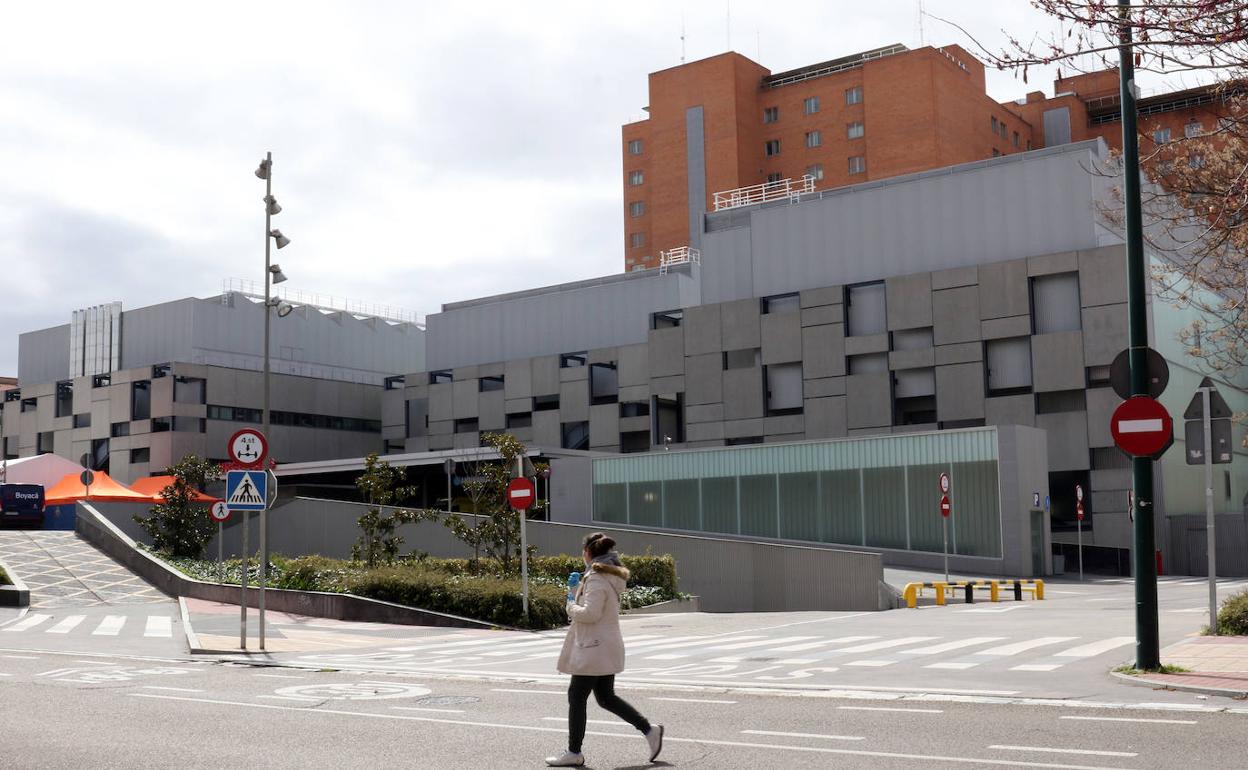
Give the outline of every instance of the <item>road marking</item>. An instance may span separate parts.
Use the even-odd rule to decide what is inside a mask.
[[[810,665],[819,661],[815,659],[791,658],[789,659],[781,659],[775,662],[785,665]]]
[[[741,734],[754,735],[806,738],[813,738],[833,740],[856,741],[865,740],[864,736],[850,736],[819,734],[754,730],[743,730]]]
[[[765,638],[758,635],[732,635],[731,637],[725,638],[704,637],[702,640],[665,645],[665,649],[672,649],[696,647],[723,642],[733,643],[753,639],[758,639]]]
[[[1090,603],[1098,603],[1117,602],[1130,601],[1132,597],[1126,596],[1121,597],[1103,598],[1094,598],[1084,600]]]
[[[303,676],[288,675],[274,674],[258,673],[254,676],[265,678],[289,679],[300,680],[307,678]]]
[[[147,685],[149,686],[143,686],[144,689],[148,689],[179,692],[196,693],[205,692],[201,689],[172,687],[154,686]]]
[[[1034,747],[1007,745],[990,745],[988,749],[1018,751],[1075,754],[1098,756],[1129,757],[1136,757],[1139,753],[1101,750],[1086,750],[1062,748]]]
[[[492,691],[497,692],[513,693],[532,694],[561,695],[567,695],[566,691],[525,690],[525,689],[492,688]]]
[[[845,637],[833,638],[811,643],[792,645],[774,648],[772,652],[800,652],[814,649],[828,645],[840,643],[851,643],[859,641],[863,641],[880,638],[877,636],[847,636]]]
[[[980,664],[973,662],[940,662],[926,665],[923,668],[933,669],[956,670],[964,670],[972,668]]]
[[[125,625],[126,621],[126,616],[120,615],[107,615],[92,633],[92,635],[111,636],[117,636]]]
[[[855,706],[836,706],[837,710],[875,711],[888,712],[923,713],[941,714],[945,712],[940,709],[907,708],[895,707]]]
[[[258,698],[296,701],[306,703],[311,703],[318,702],[323,699],[318,698],[294,696],[276,695],[259,695]]]
[[[52,617],[48,615],[36,613],[32,613],[23,619],[14,624],[3,629],[4,632],[19,632],[24,631],[39,625]]]
[[[1107,717],[1085,716],[1061,716],[1058,718],[1069,720],[1100,721],[1144,723],[1175,724],[1194,725],[1199,723],[1194,720],[1186,720],[1147,718]]]
[[[996,607],[982,607],[967,609],[960,609],[956,612],[967,613],[1004,613],[1029,608],[1035,605],[1030,604],[1019,604],[1015,603]]]
[[[6,673],[0,673],[0,677],[9,677],[13,675]]]
[[[1010,656],[1039,647],[1078,639],[1079,637],[1060,636],[1062,637],[1044,637],[996,647],[979,651],[976,655]]]
[[[1046,672],[1055,670],[1059,668],[1064,664],[1025,664],[1012,667],[1010,670],[1019,671]]]
[[[941,644],[900,651],[901,655],[922,656],[942,653],[963,648],[1002,640],[1004,637],[973,637],[966,639],[953,641]]]
[[[915,636],[870,643],[843,648],[834,649],[829,652],[836,653],[856,653],[869,652],[912,644],[936,639],[940,637],[920,636]]]
[[[68,616],[52,627],[46,630],[46,633],[61,634],[67,634],[80,624],[86,617],[82,615]]]
[[[598,720],[588,719],[586,723],[593,724],[597,724],[620,727],[632,727],[627,723],[616,720]],[[542,721],[568,722],[568,717],[543,717]]]
[[[1135,642],[1135,636],[1120,636],[1107,639],[1075,647],[1056,653],[1055,657],[1093,657],[1115,649]]]
[[[1125,770],[1116,768],[953,756],[804,746],[665,736],[665,742],[757,749],[770,752],[780,751],[910,760],[930,763],[971,764],[999,766],[1052,768],[1063,770]],[[306,715],[322,715],[433,723],[508,730],[563,734],[566,728],[483,722],[468,720],[322,708],[310,709],[279,705],[139,693],[127,693],[129,697],[179,701],[201,704],[232,706],[256,709],[296,711]],[[636,740],[631,733],[595,731],[588,734],[595,736]]]
[[[392,706],[393,709],[409,711],[431,712],[444,713],[450,713],[461,714],[466,712],[464,710],[444,709],[422,707],[414,707]]]
[[[857,661],[847,662],[843,664],[847,666],[864,667],[882,667],[894,664],[899,661],[893,660],[861,660]]]
[[[726,700],[702,699],[667,697],[651,697],[650,700],[672,702],[695,703],[704,703],[726,705],[735,705],[738,701]]]
[[[758,641],[738,642],[732,644],[712,646],[708,649],[716,651],[730,651],[743,649],[760,647],[778,643],[801,642],[818,638],[813,636],[794,636],[792,637],[783,637]]]
[[[144,632],[144,637],[172,638],[172,619],[167,616],[148,616]]]
[[[8,654],[0,656],[1,657],[9,659],[28,660],[36,660],[40,659],[36,656],[19,655]]]
[[[648,660],[673,660],[686,658],[691,656],[688,654],[660,654],[662,655],[649,656],[644,659]]]

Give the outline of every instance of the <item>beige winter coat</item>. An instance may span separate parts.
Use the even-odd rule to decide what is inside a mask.
[[[598,676],[618,674],[624,670],[625,650],[619,623],[619,594],[625,589],[629,572],[625,567],[595,562],[578,587],[574,601],[570,601],[567,608],[571,622],[557,666],[558,671],[565,674]]]

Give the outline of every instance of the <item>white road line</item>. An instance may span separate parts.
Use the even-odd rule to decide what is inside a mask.
[[[177,692],[196,693],[201,693],[205,691],[201,689],[157,686],[146,685],[142,687],[146,689]]]
[[[1010,656],[1039,647],[1078,639],[1079,637],[1060,636],[1062,637],[1044,637],[996,647],[979,651],[975,655]]]
[[[980,664],[973,662],[940,662],[926,665],[923,668],[933,669],[956,670],[965,670],[975,667]]]
[[[723,645],[715,645],[708,648],[709,650],[720,651],[728,651],[766,646],[777,643],[800,642],[818,638],[813,636],[795,636],[791,637],[769,638],[758,641],[753,641],[739,642]]]
[[[671,697],[651,697],[650,700],[659,701],[689,703],[701,703],[727,705],[735,705],[738,701],[726,700],[704,699],[681,698]]]
[[[1124,722],[1143,723],[1173,724],[1192,725],[1199,724],[1194,720],[1187,720],[1147,718],[1109,717],[1085,716],[1061,716],[1058,718],[1068,720],[1097,721]]]
[[[598,720],[588,719],[586,723],[605,725],[619,727],[627,727],[632,728],[630,724],[617,720]],[[568,717],[543,717],[542,721],[568,722]]]
[[[754,730],[743,730],[741,734],[752,735],[758,735],[784,737],[813,738],[833,740],[854,741],[865,740],[864,736],[849,736],[803,733]]]
[[[100,623],[91,635],[112,636],[117,636],[125,625],[127,618],[122,615],[107,615]]]
[[[981,758],[833,748],[691,738],[665,737],[665,742],[757,749],[773,753],[777,751],[912,760],[928,763],[971,764],[1001,766],[1059,768],[1063,770],[1125,770],[1121,768],[1096,767]],[[307,709],[279,705],[138,693],[128,693],[128,697],[181,701],[203,704],[233,706],[256,709],[295,711],[309,715],[321,715],[422,722],[508,730],[563,734],[565,728],[482,722],[469,720],[319,708]],[[595,736],[636,740],[630,733],[595,732],[589,733]]]
[[[838,710],[874,711],[889,712],[923,713],[938,714],[945,713],[942,709],[909,708],[893,707],[854,706],[837,706]]]
[[[690,657],[690,654],[661,654],[659,655],[649,656],[644,659],[648,660],[675,660]]]
[[[258,698],[269,699],[273,699],[294,701],[306,703],[311,703],[318,702],[320,699],[312,697],[293,696],[273,695],[259,695]]]
[[[1010,670],[1018,671],[1047,672],[1055,670],[1059,668],[1064,664],[1025,664],[1011,667]]]
[[[1107,639],[1075,647],[1056,653],[1056,657],[1093,657],[1129,644],[1133,644],[1137,640],[1132,636],[1120,636]]]
[[[656,648],[665,648],[674,643],[692,641],[706,639],[705,635],[695,635],[691,636],[677,637],[665,639],[660,638],[644,642],[636,642],[634,637],[625,637],[625,642],[626,650],[630,651],[643,650],[652,650]]]
[[[485,639],[474,639],[456,642],[439,642],[399,647],[386,648],[390,651],[399,652],[428,652],[436,650],[453,649],[486,645],[504,645],[514,643],[524,643],[532,640],[533,636],[528,633],[522,636],[504,637]]]
[[[753,639],[758,639],[765,638],[758,635],[732,635],[734,636],[720,638],[708,637],[703,638],[702,640],[665,645],[665,649],[679,649],[696,647],[727,642],[732,643]]]
[[[7,659],[30,660],[37,660],[40,659],[36,656],[18,655],[10,654],[0,655],[0,656]]]
[[[1123,597],[1101,598],[1094,598],[1084,600],[1090,603],[1099,603],[1116,602],[1131,601],[1131,597],[1127,596],[1121,596]]]
[[[293,679],[298,680],[305,679],[308,677],[291,675],[274,674],[258,673],[254,676],[264,678]]]
[[[941,644],[900,651],[901,655],[916,656],[923,656],[937,654],[963,648],[1002,640],[1004,637],[973,637],[967,639],[957,640]]]
[[[6,673],[0,673],[0,677],[9,677],[13,675]]]
[[[883,667],[891,665],[900,661],[892,660],[878,659],[880,660],[863,660],[847,662],[842,665],[858,667]]]
[[[933,640],[940,637],[920,636],[887,640],[831,650],[830,652],[837,653],[858,653],[869,652]]]
[[[1033,752],[1041,752],[1098,756],[1127,757],[1136,757],[1139,753],[1101,750],[1086,750],[1063,748],[1035,747],[1007,745],[989,745],[988,749]]]
[[[46,633],[61,634],[67,634],[80,624],[86,617],[82,615],[72,615],[66,617],[58,623],[46,630]]]
[[[811,650],[833,644],[844,643],[850,643],[880,638],[877,636],[847,636],[845,637],[831,638],[816,642],[773,648],[771,652],[799,652]]]
[[[393,706],[391,707],[397,710],[425,712],[448,713],[460,714],[465,713],[464,710],[415,707]]]
[[[53,616],[36,613],[31,613],[18,622],[3,629],[4,632],[19,632],[24,631],[39,625]]]
[[[167,616],[148,616],[143,636],[145,637],[168,638],[172,638],[172,619]]]
[[[513,693],[532,694],[558,695],[565,696],[567,691],[556,691],[534,690],[500,688],[492,688],[492,691],[497,692]]]

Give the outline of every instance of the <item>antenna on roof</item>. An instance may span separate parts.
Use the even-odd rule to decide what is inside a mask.
[[[681,58],[680,60],[682,64],[686,62],[686,40],[685,21],[684,12],[682,8],[681,27],[680,39],[681,43]]]
[[[732,51],[731,38],[731,4],[730,0],[726,0],[726,48],[728,51]]]
[[[926,45],[925,41],[924,18],[925,14],[923,0],[917,0],[918,12],[919,43],[920,47]]]

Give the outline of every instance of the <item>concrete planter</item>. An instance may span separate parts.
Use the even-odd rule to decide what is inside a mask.
[[[686,612],[700,612],[700,602],[699,597],[693,596],[686,599],[674,599],[635,609],[622,610],[622,614],[636,615],[681,613]]]
[[[0,606],[13,607],[24,607],[29,606],[30,597],[28,588],[7,564],[0,560],[0,568],[12,583],[0,585]]]

